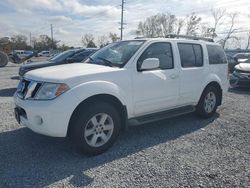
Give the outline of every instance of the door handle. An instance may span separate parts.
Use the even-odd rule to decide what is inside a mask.
[[[178,76],[177,74],[171,74],[170,77],[171,79],[175,79],[179,77]]]

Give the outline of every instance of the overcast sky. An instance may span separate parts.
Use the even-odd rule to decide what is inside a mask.
[[[50,35],[50,24],[53,24],[54,30],[54,37],[67,45],[81,46],[81,37],[86,33],[92,33],[96,38],[101,35],[108,35],[109,32],[120,34],[118,22],[120,21],[120,8],[121,0],[0,0],[0,37],[5,36],[10,36],[14,34],[22,34],[28,36],[31,31],[32,36],[38,36],[42,34]],[[124,31],[124,39],[129,39],[134,37],[133,33],[136,29],[139,21],[142,21],[149,16],[159,13],[165,13],[169,12],[176,15],[178,17],[184,17],[188,14],[195,12],[200,15],[207,24],[210,25],[212,20],[210,10],[212,7],[217,8],[225,8],[230,12],[238,11],[240,15],[237,19],[237,27],[241,30],[250,30],[250,2],[249,0],[164,0],[126,0],[124,16],[124,20],[127,24]],[[223,32],[227,30],[226,26],[219,31]],[[241,33],[242,37],[247,33]]]

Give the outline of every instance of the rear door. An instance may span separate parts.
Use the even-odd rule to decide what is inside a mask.
[[[180,96],[179,101],[180,105],[189,105],[197,102],[197,101],[200,97],[201,90],[203,90],[204,82],[206,74],[206,69],[204,65],[204,50],[202,45],[201,44],[189,43],[182,43],[181,42],[177,43],[181,65],[180,72]]]

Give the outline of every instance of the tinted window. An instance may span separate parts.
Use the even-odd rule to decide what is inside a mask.
[[[227,63],[227,60],[223,50],[220,46],[211,45],[207,45],[208,54],[209,58],[209,64],[222,64]]]
[[[201,45],[195,44],[189,44],[179,43],[178,46],[179,51],[181,60],[181,63],[182,67],[186,68],[189,67],[198,67],[203,65],[203,54]]]
[[[65,51],[61,53],[60,53],[57,55],[51,58],[50,60],[55,62],[59,62],[65,60],[67,58],[72,56],[75,52],[74,50],[69,50]]]
[[[203,64],[203,56],[202,49],[200,45],[193,45],[192,44],[193,48],[195,54],[196,66],[202,66]]]
[[[170,43],[160,42],[159,43],[155,43],[150,45],[143,53],[139,59],[138,62],[138,67],[140,67],[142,63],[145,59],[152,58],[158,58],[160,62],[160,69],[171,69],[174,67],[173,62],[173,58],[171,45]]]
[[[82,52],[75,54],[72,58],[76,60],[77,61],[82,61],[87,58],[87,57],[93,53],[92,51],[85,51],[83,52]]]

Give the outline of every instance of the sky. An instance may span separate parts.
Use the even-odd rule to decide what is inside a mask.
[[[81,37],[86,33],[90,33],[94,35],[96,39],[102,35],[108,35],[109,32],[120,34],[119,27],[121,8],[121,0],[21,0],[0,0],[0,37],[7,36],[11,36],[17,34],[22,34],[29,37],[30,32],[33,37],[38,37],[39,35],[46,34],[50,36],[50,24],[53,24],[54,38],[60,40],[60,44],[64,44],[77,47],[82,46]],[[197,13],[207,25],[212,25],[211,8],[226,8],[228,12],[239,12],[236,22],[237,29],[242,30],[250,30],[250,0],[162,0],[125,0],[124,22],[126,22],[124,33],[124,39],[130,39],[135,37],[135,31],[139,22],[144,20],[148,17],[160,13],[169,13],[174,14],[178,17],[184,17],[193,12]],[[228,28],[227,23],[219,29],[221,33],[226,32]],[[242,39],[248,34],[246,32],[238,33]],[[239,45],[245,46],[244,41]]]

